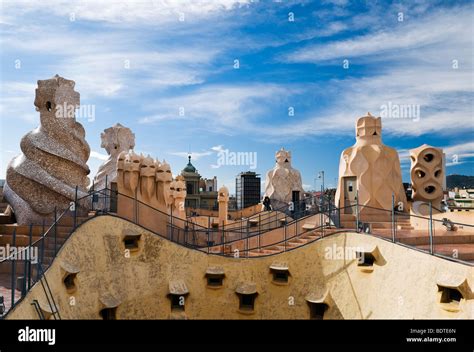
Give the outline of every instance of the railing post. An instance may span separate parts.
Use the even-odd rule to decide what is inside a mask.
[[[359,203],[358,194],[358,190],[356,190],[356,232],[359,232]]]
[[[249,218],[247,218],[246,227],[246,239],[247,249],[246,254],[247,252],[247,258],[249,255],[249,222]]]
[[[258,252],[260,253],[261,247],[261,235],[259,232],[257,235],[258,245],[257,243],[258,248]]]
[[[240,222],[240,238],[242,241],[243,235],[243,221],[241,217]]]
[[[296,217],[295,222],[295,236],[292,237],[296,237],[298,234],[298,217]]]
[[[222,253],[224,256],[225,252],[225,243],[224,245],[225,240],[224,227],[223,228],[224,223],[222,223],[222,233],[221,237],[222,249]]]
[[[429,205],[429,236],[430,250],[430,254],[433,254],[433,228],[432,209],[432,203],[430,200]]]
[[[287,216],[285,212],[285,216],[284,233],[284,251],[286,251],[287,245],[286,240],[287,242],[287,221],[286,216]]]
[[[30,224],[29,239],[29,252],[27,252],[28,258],[28,283],[27,287],[28,291],[30,290],[31,286],[31,255],[33,251],[32,244],[32,224]]]
[[[38,259],[37,266],[43,265],[42,264],[43,260],[44,246],[45,226],[45,220],[43,219],[42,223],[42,227],[41,244],[41,252]],[[39,280],[40,276],[40,269],[38,266],[37,271],[37,281]]]
[[[321,236],[324,237],[323,226],[324,226],[323,222],[324,222],[323,214],[324,210],[324,203],[323,190],[323,186],[321,186],[321,196],[320,201],[321,205],[320,214],[320,220]]]
[[[16,280],[16,259],[9,258],[12,262],[12,266],[11,283],[11,305],[10,309],[14,307],[15,300]],[[14,229],[13,232],[13,236],[12,241],[13,247],[16,247],[16,229]]]
[[[392,237],[392,242],[395,243],[395,197],[393,192],[392,195],[392,200],[391,215],[391,219]]]
[[[173,225],[173,205],[171,205],[170,208],[170,240],[173,241],[174,228]]]
[[[261,214],[259,214],[258,222],[259,224],[258,232],[260,236],[261,230]]]
[[[56,256],[57,244],[57,209],[55,206],[54,211],[54,257]]]
[[[207,234],[207,242],[208,254],[210,251],[210,231],[211,227],[210,218],[208,215],[208,219]]]
[[[187,246],[186,245],[187,241],[187,220],[183,222],[184,229],[183,230],[183,245]],[[178,244],[179,242],[179,237],[178,239]]]
[[[76,227],[77,207],[77,201],[78,197],[77,196],[78,192],[78,188],[77,184],[75,188],[75,192],[74,209],[74,216],[73,229],[77,228]]]
[[[90,195],[91,195],[91,211],[94,211],[94,202],[95,186],[94,178],[93,180],[92,187]]]
[[[332,215],[332,210],[331,197],[332,196],[328,195],[328,216],[329,224],[329,228],[331,227]]]
[[[108,176],[106,173],[105,180],[105,200],[104,209],[105,207],[104,212],[107,213],[108,213],[108,208],[107,204],[108,196]]]
[[[138,211],[139,205],[137,199],[137,193],[135,193],[134,196],[134,220],[135,224],[139,224],[139,218],[138,213],[139,215],[139,209]]]
[[[341,214],[340,207],[339,207],[336,205],[335,205],[337,210],[338,222],[338,223],[337,227],[339,228],[343,227],[341,225],[341,220],[340,216]]]
[[[27,255],[25,252],[25,258],[23,262],[24,263],[23,278],[21,290],[21,297],[24,297],[26,294],[27,282],[28,272]]]

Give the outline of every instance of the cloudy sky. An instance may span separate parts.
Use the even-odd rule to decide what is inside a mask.
[[[327,187],[335,184],[340,152],[354,143],[354,121],[369,111],[376,116],[383,115],[383,142],[399,151],[405,181],[409,181],[408,150],[425,143],[444,148],[447,156],[447,173],[474,175],[473,54],[473,5],[468,1],[395,1],[240,1],[224,0],[88,1],[58,0],[40,1],[2,0],[0,15],[1,36],[0,125],[0,178],[4,178],[8,161],[20,152],[19,143],[22,136],[39,124],[39,116],[33,105],[36,80],[49,78],[56,74],[75,81],[83,106],[95,108],[94,117],[79,116],[92,151],[89,163],[92,177],[107,154],[100,146],[100,132],[118,122],[131,128],[136,134],[136,151],[169,161],[175,175],[186,165],[188,151],[193,154],[193,163],[204,177],[217,176],[219,185],[226,184],[233,192],[237,173],[251,169],[263,175],[274,165],[274,152],[281,147],[292,150],[294,167],[301,171],[305,188],[320,188],[320,180],[314,180],[318,171],[325,170]],[[256,156],[256,165],[222,165],[218,154],[224,150]],[[412,107],[404,118],[397,118],[396,108]]]

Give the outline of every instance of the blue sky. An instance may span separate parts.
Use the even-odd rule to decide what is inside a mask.
[[[0,14],[1,48],[0,112],[0,178],[4,178],[8,161],[18,153],[20,138],[39,124],[39,116],[33,105],[36,81],[58,75],[74,80],[81,95],[81,104],[95,107],[95,119],[77,118],[83,124],[92,153],[88,163],[93,176],[107,154],[100,146],[100,132],[118,122],[131,128],[136,136],[136,150],[169,162],[175,175],[185,166],[188,151],[192,152],[193,162],[203,177],[217,176],[219,185],[226,184],[233,193],[236,173],[250,169],[247,165],[223,165],[217,168],[218,150],[257,153],[256,171],[263,176],[274,164],[274,152],[282,146],[292,151],[294,167],[301,171],[305,188],[321,187],[315,176],[320,169],[325,171],[327,186],[334,186],[341,151],[354,143],[354,121],[369,111],[378,117],[386,104],[420,106],[420,115],[406,118],[383,117],[383,142],[399,151],[404,181],[409,181],[408,150],[425,143],[444,148],[447,158],[447,173],[474,175],[473,54],[473,5],[468,1],[294,1],[120,1],[56,1],[2,1]]]

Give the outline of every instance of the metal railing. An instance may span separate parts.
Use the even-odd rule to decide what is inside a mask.
[[[45,297],[54,319],[60,319],[60,314],[44,273],[52,263],[58,252],[69,236],[86,217],[81,217],[78,208],[83,212],[87,211],[81,206],[90,195],[78,199],[76,187],[76,195],[75,202],[65,209],[58,211],[55,207],[52,223],[48,224],[44,221],[39,225],[33,223],[29,225],[27,234],[19,234],[16,228],[24,230],[25,226],[13,226],[13,232],[11,236],[11,242],[7,244],[7,249],[12,249],[10,254],[0,260],[0,274],[4,281],[2,287],[9,282],[10,296],[7,312],[16,306],[36,283],[40,282]],[[37,301],[34,309],[40,309]],[[4,280],[7,275],[10,280]]]
[[[262,210],[247,217],[241,217],[240,219],[233,221],[229,221],[227,224],[217,223],[213,221],[218,216],[197,215],[200,217],[208,218],[208,222],[207,227],[212,227],[213,225],[219,228],[220,231],[239,232],[238,231],[247,233],[246,227],[250,227],[250,232],[254,234],[275,229],[297,218],[301,218],[320,213],[321,204],[331,204],[330,199],[325,196],[312,196],[296,202],[291,202],[282,206],[274,208],[270,210]]]
[[[356,203],[339,209],[340,214],[347,216],[353,214],[353,219],[342,221],[341,227],[370,235],[423,252],[467,265],[474,266],[474,252],[469,252],[469,247],[462,244],[473,244],[474,225],[449,220],[450,212],[443,212],[427,203],[427,216],[416,215],[405,211],[399,211],[396,206],[389,210]],[[442,219],[434,219],[433,210],[446,217]]]

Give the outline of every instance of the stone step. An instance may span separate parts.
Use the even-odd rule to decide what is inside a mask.
[[[385,222],[377,221],[368,221],[360,220],[361,223],[366,223],[368,222],[371,226],[371,228],[385,229],[389,229],[392,225],[392,221],[383,221]],[[409,220],[407,223],[406,221],[400,222],[397,220],[396,224],[398,228],[405,229],[413,229],[412,225],[411,227]],[[355,228],[356,224],[356,223],[355,219],[354,221],[341,221],[341,226],[348,228]]]
[[[30,239],[28,235],[16,235],[15,238],[15,246],[28,246],[29,244]],[[0,246],[1,244],[3,246],[7,244],[12,245],[13,243],[13,236],[11,235],[0,235]],[[32,243],[33,243],[41,238],[40,236],[32,236]]]
[[[248,257],[257,257],[263,255],[260,253],[252,251],[250,251],[246,254],[248,254]]]
[[[352,229],[354,229],[356,226],[356,222],[354,221],[341,221],[341,226],[345,228]]]
[[[389,212],[386,214],[370,214],[364,215],[366,214],[361,214],[359,218],[361,222],[391,222],[391,213]],[[397,222],[409,222],[409,218],[404,216],[398,215],[396,216]]]
[[[370,224],[372,229],[382,228],[387,229],[385,228],[390,228],[392,227],[392,223],[390,222],[375,222]]]
[[[4,234],[6,235],[11,234],[15,231],[17,235],[29,235],[30,227],[31,226],[25,225],[7,224],[3,224],[1,225],[0,226],[0,234]],[[32,226],[31,229],[33,235],[41,235],[43,230],[43,226]],[[49,229],[47,228],[49,227],[45,226],[45,230]]]
[[[74,217],[70,216],[66,216],[68,217],[61,218],[58,222],[59,225],[68,227],[72,227],[74,224]],[[77,216],[76,219],[76,226],[80,224],[89,218],[88,216]]]
[[[312,241],[318,239],[320,236],[316,234],[313,231],[312,233],[305,235],[303,235],[299,238],[304,239],[310,241]]]
[[[285,251],[285,248],[284,244],[279,244],[281,245],[277,245],[273,246],[267,248],[270,250],[277,251],[277,252],[281,252]]]
[[[249,254],[249,256],[257,256],[275,254],[281,252],[277,250],[273,250],[269,248],[265,248],[265,249],[256,250],[252,250],[248,252]]]
[[[8,215],[1,213],[0,214],[0,224],[12,224],[14,223],[14,219],[12,215]]]
[[[474,235],[453,235],[452,236],[448,235],[440,236],[434,236],[433,241],[434,244],[438,244],[445,245],[443,244],[452,245],[474,244]],[[405,244],[418,246],[419,245],[429,245],[429,238],[428,234],[422,236],[404,237],[398,237],[397,240],[398,241]]]
[[[434,253],[443,255],[445,256],[467,261],[474,261],[474,244],[457,245],[453,244],[444,244],[442,245],[435,245],[433,249]],[[425,250],[429,251],[429,245],[421,245],[416,247]]]
[[[402,232],[407,231],[405,232],[414,231],[414,228],[412,227],[397,227],[396,232]]]
[[[15,264],[15,269],[16,277],[24,276],[25,274],[25,262],[23,261],[16,261]],[[12,263],[13,262],[9,261],[8,262],[4,262],[4,264],[0,266],[0,274],[10,274],[11,276],[12,270]],[[32,277],[36,277],[36,275],[38,271],[38,263],[31,263],[31,272]],[[43,268],[46,269],[45,265]]]
[[[56,237],[59,238],[68,238],[70,234],[72,229],[60,229],[58,228],[56,233]],[[13,233],[4,233],[0,232],[0,235],[6,243],[12,243],[13,239]],[[29,241],[29,232],[25,233],[25,231],[19,231],[21,232],[17,232],[15,236],[17,241],[22,241],[22,238],[27,238]],[[41,238],[42,237],[42,233],[37,231],[32,231],[32,234],[33,242],[37,239]],[[46,238],[53,238],[54,236],[54,230],[51,230],[51,231],[47,233]]]
[[[46,249],[53,249],[55,245],[54,240],[52,237],[51,239],[47,240],[44,247]],[[56,241],[56,245],[59,249],[59,246],[63,245],[67,240],[68,239],[57,238]],[[40,246],[41,248],[41,243]]]
[[[285,244],[287,245],[287,249],[289,247],[293,248],[301,246],[304,243],[300,242],[293,241],[289,241]]]

